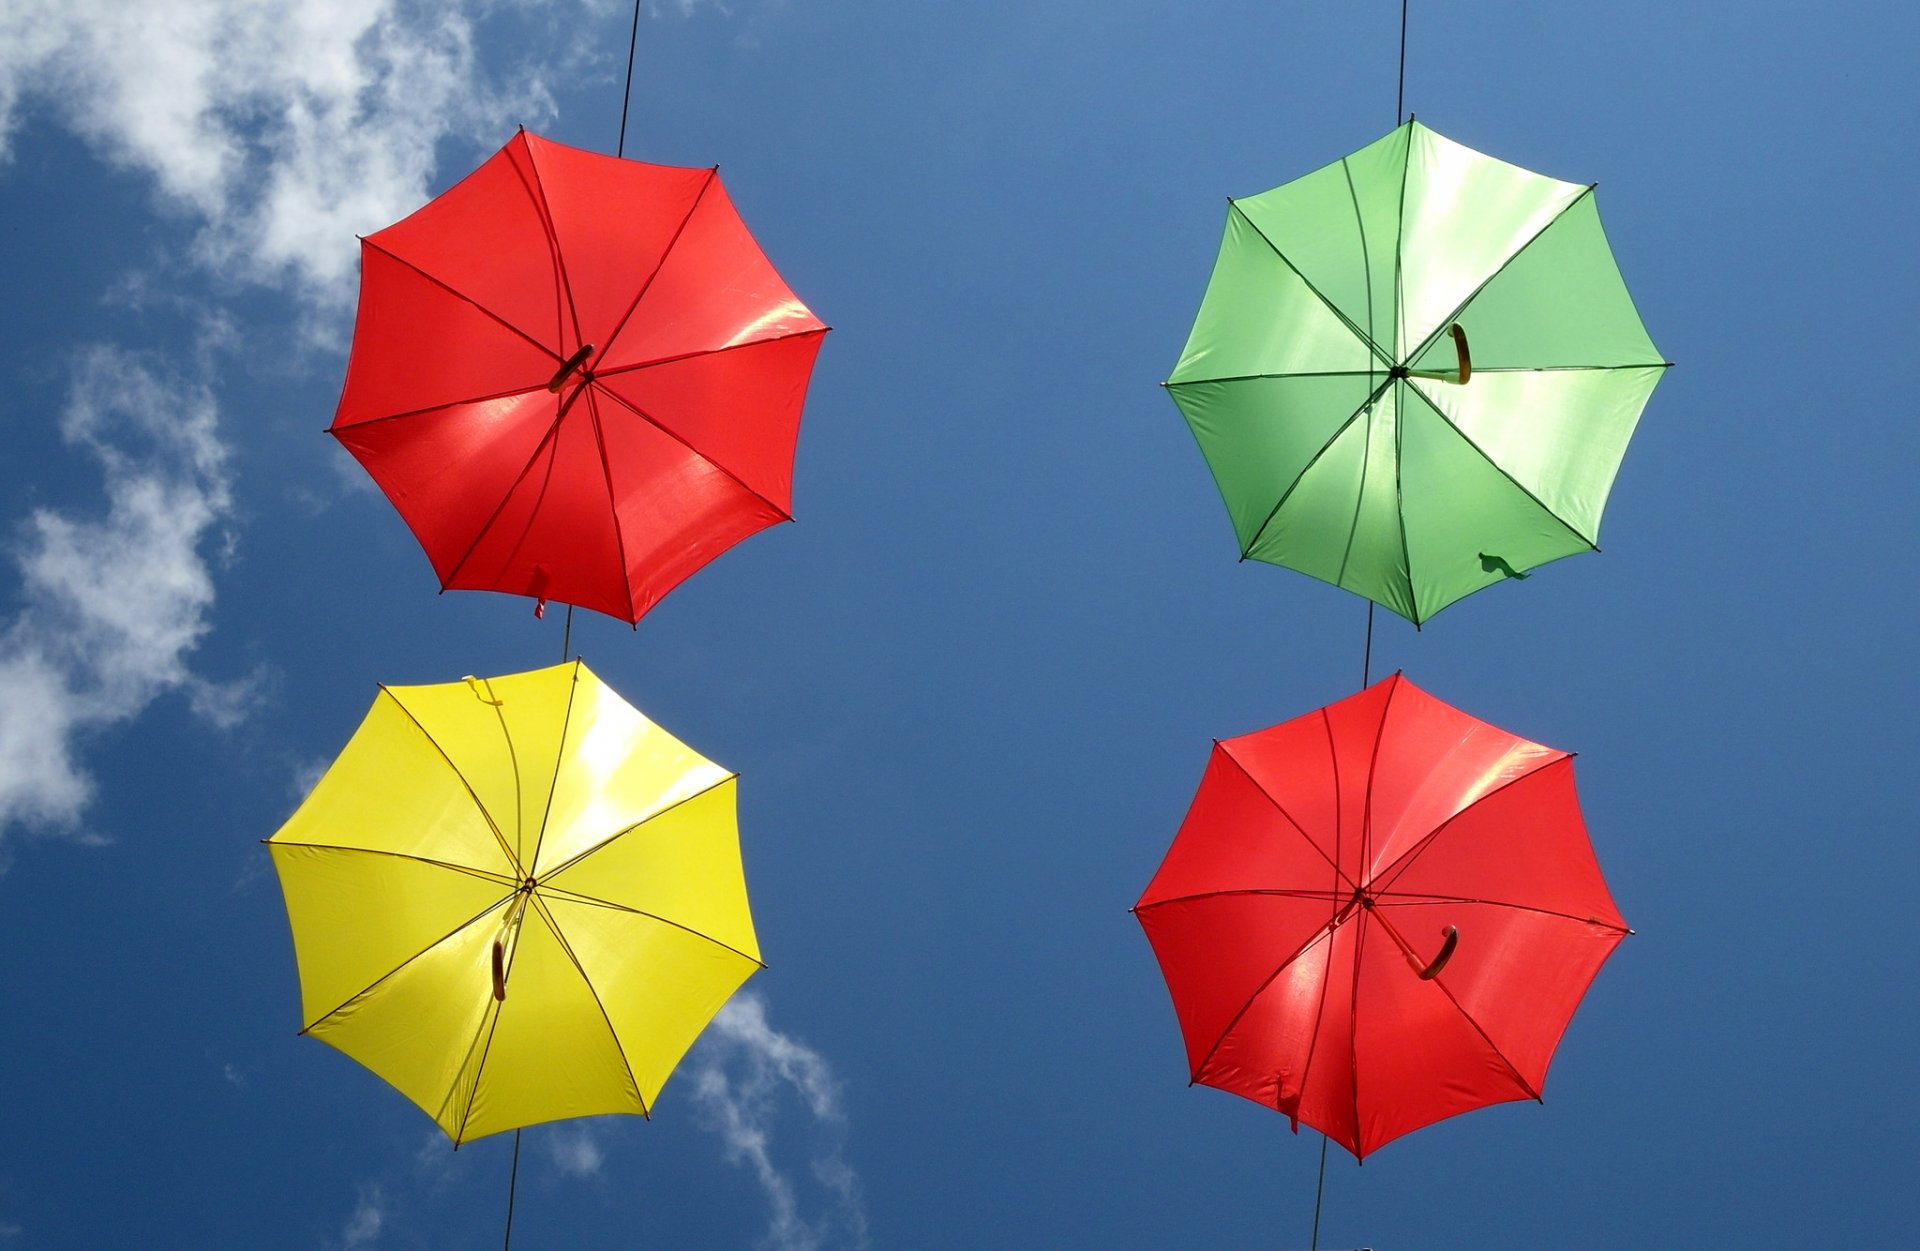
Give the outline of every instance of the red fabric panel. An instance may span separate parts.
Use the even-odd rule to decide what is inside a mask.
[[[587,342],[604,349],[651,281],[709,183],[717,186],[713,170],[654,165],[608,157],[527,134],[522,137],[558,243],[559,262],[578,327],[577,337],[568,340],[568,350]]]
[[[632,313],[608,344],[598,344],[603,354],[594,368],[612,370],[768,339],[780,338],[825,328],[790,291],[746,229],[716,177],[706,191],[681,234]]]
[[[333,429],[518,391],[542,391],[558,366],[558,358],[462,297],[373,247],[363,247],[362,281],[353,348]]]
[[[596,374],[596,385],[700,453],[784,515],[791,510],[792,468],[806,386],[825,332],[813,332],[620,372]],[[612,405],[601,410],[612,418]]]
[[[554,350],[556,363],[579,346],[559,282],[549,230],[534,182],[527,146],[528,137],[523,131],[471,174],[403,220],[368,237],[367,242],[407,262]]]

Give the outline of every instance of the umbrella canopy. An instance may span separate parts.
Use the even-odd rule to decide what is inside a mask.
[[[1205,454],[1233,520],[1243,557],[1284,565],[1355,592],[1419,623],[1475,590],[1563,556],[1595,549],[1604,504],[1633,428],[1666,363],[1654,348],[1624,286],[1599,221],[1592,188],[1548,178],[1469,150],[1412,121],[1355,154],[1264,194],[1232,201],[1216,266],[1186,347],[1167,385]]]
[[[1244,1096],[1314,1127],[1358,1156],[1428,1123],[1490,1103],[1539,1097],[1551,1056],[1581,996],[1627,929],[1607,892],[1578,810],[1570,756],[1499,730],[1442,703],[1397,675],[1339,703],[1264,731],[1218,742],[1185,822],[1135,910],[1165,975],[1185,1040],[1192,1080]]]
[[[747,535],[790,517],[792,461],[806,386],[825,328],[782,281],[742,223],[714,170],[648,165],[569,148],[523,131],[466,179],[410,216],[364,239],[359,310],[344,388],[331,431],[375,478],[421,542],[444,588],[496,590],[567,602],[633,622],[689,574]]]
[[[606,1112],[647,1114],[672,1068],[730,994],[761,966],[743,878],[735,815],[735,775],[701,757],[646,719],[577,661],[529,673],[440,685],[383,687],[361,726],[307,799],[268,843],[288,908],[300,977],[303,1030],[364,1063],[428,1113],[455,1142],[542,1121]]]

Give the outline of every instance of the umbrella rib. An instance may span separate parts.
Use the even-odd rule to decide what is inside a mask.
[[[1275,256],[1293,272],[1321,303],[1367,347],[1372,355],[1390,367],[1394,363],[1379,348],[1370,335],[1364,332],[1302,273],[1277,245],[1239,206],[1237,201],[1229,199],[1230,210],[1237,213],[1273,252]]]
[[[683,932],[740,957],[763,969],[768,966],[758,958],[708,934],[654,912],[562,889],[551,888],[543,884],[540,889],[547,892],[550,897],[579,905],[597,907],[649,919]]]
[[[1537,1102],[1543,1102],[1541,1094],[1522,1074],[1474,1017],[1464,1007],[1444,983],[1444,974],[1433,977],[1431,982],[1448,1000],[1506,1069],[1526,1095]]]
[[[552,208],[545,195],[544,183],[539,179],[537,165],[532,144],[526,142],[525,147],[531,178],[519,170],[517,163],[513,163],[515,171],[533,203],[547,240],[554,269],[559,281],[560,294],[564,300],[566,313],[571,318],[573,329],[573,343],[578,344],[585,340],[557,232],[552,221]]]
[[[489,403],[503,399],[532,395],[536,396],[545,390],[544,383],[470,398],[455,399],[441,403],[355,422],[345,426],[330,426],[326,432],[344,440],[344,432],[356,431],[368,426],[404,419],[424,416],[447,411],[468,405]]]
[[[1429,980],[1447,999],[1460,1015],[1483,1041],[1527,1095],[1537,1101],[1541,1100],[1540,1094],[1520,1073],[1483,1028],[1443,983],[1439,974]],[[1379,923],[1386,928],[1403,952],[1411,952],[1412,948],[1405,938],[1383,917],[1378,917]],[[1356,991],[1358,963],[1356,959]]]
[[[568,689],[568,698],[563,720],[560,744],[556,751],[553,774],[548,787],[547,802],[543,812],[533,851],[528,861],[535,876],[539,875],[539,857],[546,829],[551,816],[555,793],[557,789],[561,764],[566,757],[567,738],[571,728],[571,714],[580,683],[583,661],[577,658],[573,662],[574,671]]]
[[[1379,411],[1370,403],[1367,413],[1366,441],[1363,447],[1360,485],[1354,496],[1348,536],[1343,552],[1341,562],[1333,582],[1337,586],[1344,586],[1346,576],[1358,530],[1362,507],[1366,497],[1366,484],[1371,468],[1371,435],[1373,423]],[[1398,422],[1395,426],[1396,446],[1395,483],[1397,505],[1398,495]]]
[[[541,880],[543,885],[579,864],[584,859],[608,846],[616,840],[655,819],[709,793],[720,786],[738,778],[738,773],[728,773],[712,784],[698,791],[657,810],[615,831],[600,841],[586,848],[542,875]]]
[[[703,202],[708,191],[717,181],[717,167],[713,167],[702,184],[686,214],[663,250],[652,272],[648,274],[637,293],[608,336],[605,344],[600,345],[599,356],[604,359],[610,355],[612,346],[621,334],[662,270]]]
[[[606,395],[646,423],[680,444],[706,464],[710,465],[754,498],[760,501],[786,521],[794,520],[790,513],[749,486],[729,469],[708,457],[679,435],[624,397],[610,390],[605,390]]]
[[[831,327],[817,326],[812,328],[745,340],[713,348],[704,348],[646,361],[595,371],[595,379],[606,379],[697,358],[702,358],[802,337],[824,335]]]
[[[1604,365],[1578,365],[1485,367],[1475,364],[1473,368],[1473,374],[1533,373],[1558,372],[1599,372],[1671,368],[1673,363],[1665,360],[1639,363]]]
[[[1416,630],[1420,628],[1423,620],[1411,568],[1411,551],[1407,536],[1403,483],[1404,458],[1403,451],[1405,426],[1403,406],[1399,402],[1400,391],[1396,390],[1394,438],[1394,508],[1400,543],[1400,550],[1406,581],[1407,596]]]
[[[1377,369],[1359,370],[1275,372],[1212,378],[1194,378],[1162,382],[1161,386],[1168,389],[1208,384],[1215,384],[1262,380],[1288,380],[1298,378],[1350,377],[1376,377],[1381,371]]]
[[[1337,915],[1316,929],[1302,945],[1278,964],[1275,968],[1248,997],[1201,1059],[1192,1068],[1189,1080],[1197,1082],[1219,1049],[1232,1034],[1253,1004],[1282,973],[1324,938],[1330,938],[1339,923]],[[1322,993],[1324,1006],[1324,979],[1322,979]],[[1329,960],[1331,960],[1331,945],[1329,945]]]
[[[1373,877],[1378,890],[1388,890],[1411,866],[1414,861],[1426,850],[1456,821],[1490,798],[1543,773],[1548,769],[1564,763],[1571,767],[1572,756],[1568,753],[1558,753],[1554,757],[1484,793],[1442,822]]]
[[[459,1072],[464,1073],[477,1048],[480,1052],[478,1061],[473,1063],[473,1079],[457,1122],[457,1131],[453,1136],[456,1150],[462,1143],[483,1076],[484,1070],[504,1007],[504,1002],[492,999],[490,995],[483,1011],[483,1021],[468,1049]],[[459,1089],[457,1077],[440,1108],[445,1111]],[[512,960],[517,960],[519,946],[516,941],[513,953],[503,976],[510,974]]]
[[[1244,764],[1240,762],[1224,744],[1215,744],[1223,755],[1234,764],[1239,771],[1270,806],[1286,820],[1289,825],[1296,830],[1307,845],[1333,868],[1339,879],[1351,887],[1358,888],[1358,884],[1344,873],[1335,859],[1329,856],[1306,832],[1301,824],[1261,786]]]
[[[1589,184],[1538,230],[1516,249],[1447,316],[1433,330],[1415,351],[1409,353],[1406,359],[1410,362],[1418,358],[1466,311],[1467,307],[1521,255],[1576,206],[1592,194],[1596,184]]]
[[[634,593],[633,580],[626,552],[624,529],[619,516],[619,498],[613,484],[611,462],[607,452],[604,433],[598,412],[597,399],[598,387],[586,396],[587,412],[602,470],[602,477],[606,487],[610,515],[612,519],[621,583],[627,598],[628,616],[637,618],[638,614]]]
[[[1361,834],[1361,862],[1357,871],[1367,879],[1367,886],[1370,891],[1380,875],[1372,869],[1372,805],[1374,790],[1374,779],[1381,745],[1394,698],[1401,685],[1401,674],[1397,671],[1391,679],[1368,762]]]
[[[425,955],[504,905],[514,897],[511,891],[500,900],[483,909],[402,961],[360,990],[303,1026],[299,1033],[307,1034],[350,1005],[362,999]]]
[[[411,270],[427,281],[468,305],[546,354],[552,356],[557,363],[562,360],[560,353],[465,294],[406,259],[373,242],[370,238],[362,238],[363,245],[376,251]]]
[[[557,442],[557,435],[568,410],[575,401],[583,388],[576,388],[571,394],[560,402],[553,420],[534,448],[526,463],[502,496],[501,500],[475,534],[469,545],[442,580],[442,589],[446,590],[461,571],[504,510],[516,491],[541,458],[542,452]],[[530,511],[528,525],[530,529],[537,508]],[[548,473],[552,472],[552,457],[549,453]]]
[[[1363,909],[1356,929],[1349,1007],[1349,1074],[1353,1116],[1354,1148],[1357,1160],[1364,1155],[1361,1127],[1358,1068],[1358,1012],[1360,1001],[1360,983],[1364,960],[1364,945],[1368,930],[1368,910]]]
[[[1591,550],[1598,551],[1595,539],[1586,536],[1562,518],[1533,492],[1499,464],[1452,420],[1433,400],[1417,387],[1408,383],[1408,388],[1423,401],[1456,436],[1469,447],[1495,471],[1565,531],[1583,543]]]
[[[1498,900],[1468,897],[1424,894],[1396,897],[1389,894],[1375,893],[1376,908],[1476,905],[1525,912],[1615,931],[1624,936],[1633,933],[1630,927],[1619,925],[1591,916],[1582,916],[1547,908]]]
[[[415,715],[384,683],[379,688],[421,733],[457,778],[498,843],[517,879],[519,875],[520,865],[498,825],[479,798],[474,788],[451,757]]]
[[[1243,549],[1241,559],[1247,559],[1306,475],[1318,464],[1328,451],[1381,396],[1392,381],[1390,376],[1378,386],[1355,412],[1346,419],[1306,463],[1281,495],[1272,509]]]
[[[537,891],[532,896],[534,905],[539,911],[568,960],[576,970],[599,1011],[615,1050],[620,1057],[643,1118],[650,1120],[650,1109],[618,1032],[597,989],[564,934],[557,920],[551,913]]]
[[[1407,149],[1402,158],[1399,197],[1395,220],[1394,281],[1394,321],[1395,331],[1394,354],[1397,359],[1405,333],[1404,250],[1406,223],[1406,195],[1409,170],[1411,165],[1414,131],[1410,121],[1408,132]]]
[[[351,853],[386,858],[394,858],[444,869],[497,884],[511,890],[518,888],[518,879],[506,875],[442,860],[383,849],[354,847],[334,844],[283,841],[268,839],[269,847],[274,846]]]
[[[1336,903],[1343,902],[1350,897],[1349,892],[1303,889],[1259,888],[1232,888],[1200,892],[1154,900],[1148,903],[1137,904],[1132,910],[1135,914],[1167,905],[1226,897],[1275,897],[1308,900],[1322,900]]]

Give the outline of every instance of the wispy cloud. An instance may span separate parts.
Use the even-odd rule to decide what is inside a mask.
[[[605,1157],[598,1133],[591,1122],[576,1122],[551,1126],[543,1134],[544,1145],[554,1165],[562,1174],[577,1177],[592,1177],[600,1173]]]
[[[476,53],[474,23],[458,0],[142,0],[11,0],[0,12],[0,158],[23,117],[36,110],[55,117],[113,163],[151,175],[165,207],[199,220],[196,258],[223,277],[284,286],[331,309],[350,300],[358,235],[385,225],[425,200],[439,142],[449,136],[495,143],[513,120],[538,121],[552,111],[546,91],[529,60],[502,80],[488,75]]]
[[[385,1222],[385,1206],[382,1188],[377,1183],[362,1188],[357,1198],[355,1208],[349,1217],[335,1246],[341,1251],[357,1251],[375,1244]]]
[[[714,1020],[690,1058],[693,1094],[703,1124],[721,1138],[728,1160],[752,1171],[770,1206],[769,1224],[760,1244],[769,1251],[823,1251],[827,1248],[865,1248],[868,1244],[866,1220],[858,1178],[844,1158],[844,1116],[839,1085],[824,1057],[800,1041],[771,1027],[764,999],[754,994],[736,995]],[[785,1111],[802,1110],[810,1123],[801,1129],[807,1141],[800,1149],[776,1150],[774,1127]],[[785,1160],[804,1153],[808,1186]]]
[[[84,836],[79,824],[95,787],[78,756],[84,738],[135,716],[164,693],[185,690],[201,713],[219,721],[239,705],[240,695],[213,686],[190,670],[187,659],[208,630],[214,589],[209,549],[219,547],[233,511],[226,451],[218,436],[216,403],[203,383],[169,374],[148,357],[98,345],[79,355],[60,429],[65,441],[97,462],[105,483],[105,512],[86,515],[47,509],[35,510],[18,529],[12,547],[25,604],[0,630],[0,728],[0,834],[15,826]]]

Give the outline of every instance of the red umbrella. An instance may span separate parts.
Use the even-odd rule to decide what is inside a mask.
[[[1217,742],[1194,802],[1164,861],[1135,908],[1167,981],[1187,1047],[1192,1080],[1252,1099],[1319,1130],[1359,1157],[1430,1122],[1492,1103],[1539,1098],[1551,1056],[1581,996],[1628,929],[1609,896],[1578,809],[1570,755],[1513,736],[1438,701],[1397,675],[1320,711],[1253,734]]]
[[[421,542],[444,588],[497,590],[571,603],[634,622],[676,584],[743,537],[789,517],[792,461],[805,389],[825,328],[782,281],[740,220],[714,170],[648,165],[563,146],[523,131],[467,178],[402,221],[363,239],[361,300],[343,394],[330,432],[371,472]]]

